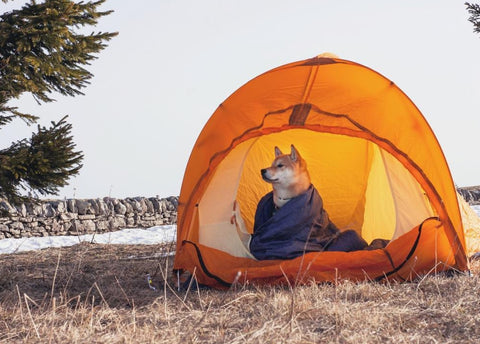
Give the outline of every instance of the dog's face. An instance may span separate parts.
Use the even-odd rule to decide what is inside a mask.
[[[282,198],[289,198],[294,197],[303,192],[310,186],[310,178],[306,167],[306,163],[302,158],[294,146],[292,145],[290,154],[283,154],[278,147],[275,147],[275,158],[271,166],[261,170],[262,178],[267,182],[272,184],[275,196]]]
[[[283,154],[278,147],[275,147],[275,158],[270,167],[261,170],[262,177],[266,182],[274,184],[288,185],[294,179],[295,175],[296,166],[298,163],[298,156],[296,155],[296,151],[292,150],[292,154]]]

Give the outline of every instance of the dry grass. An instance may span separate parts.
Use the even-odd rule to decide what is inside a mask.
[[[238,286],[228,291],[220,291],[204,289],[175,292],[164,280],[165,271],[170,271],[171,258],[158,257],[158,253],[173,248],[156,246],[124,246],[89,244],[83,244],[72,247],[0,256],[0,343],[261,343],[476,343],[480,341],[480,298],[479,263],[473,263],[474,276],[427,276],[413,283],[393,284],[339,282],[338,284],[313,284],[292,289],[285,287]],[[151,276],[156,290],[150,289],[146,279],[147,273]]]

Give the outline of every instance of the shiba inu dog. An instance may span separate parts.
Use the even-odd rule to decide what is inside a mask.
[[[310,187],[311,183],[305,160],[304,161],[293,145],[291,145],[291,154],[283,154],[278,147],[275,147],[275,159],[270,167],[261,170],[262,179],[272,184],[273,190],[274,203],[276,207],[280,208],[291,199],[305,192]]]
[[[306,162],[300,155],[297,149],[292,144],[290,154],[282,154],[279,148],[275,146],[275,157],[270,167],[261,169],[261,175],[264,181],[272,184],[273,190],[262,197],[258,203],[255,215],[254,230],[249,243],[249,252],[258,260],[272,259],[292,259],[308,252],[329,251],[342,251],[346,252],[364,249],[368,244],[353,230],[340,231],[330,219],[323,205],[323,201],[316,188],[312,185]]]

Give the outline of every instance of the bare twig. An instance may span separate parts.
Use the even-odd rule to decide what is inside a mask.
[[[100,289],[97,283],[98,282],[94,282],[94,285],[99,293],[102,300],[105,305],[107,305],[107,307],[109,307],[108,303],[104,297],[103,294]]]
[[[29,298],[27,294],[24,294],[25,303],[28,311],[29,316],[36,334],[37,338],[40,339],[40,336],[36,325],[31,312],[28,302],[29,300],[33,302],[33,300]]]
[[[56,279],[59,266],[61,254],[61,251],[59,251],[58,255],[57,262],[53,278],[51,292],[51,300],[53,299],[55,286]]]
[[[122,292],[122,293],[124,296],[129,306],[133,306],[132,305],[125,291],[121,285],[116,275],[115,277],[115,281],[116,279],[117,284]],[[133,302],[133,299],[132,300]]]
[[[22,322],[24,321],[23,314],[22,300],[21,297],[19,289],[18,284],[16,284],[16,289],[18,297],[18,302],[20,310],[21,318]]]
[[[286,280],[289,287],[291,299],[290,310],[289,315],[289,319],[287,323],[290,327],[290,332],[292,331],[293,325],[294,314],[295,298],[295,293],[294,289],[291,284],[288,277],[283,269],[281,265],[279,266],[282,273]]]

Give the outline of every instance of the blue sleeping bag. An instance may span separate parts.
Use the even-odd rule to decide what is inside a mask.
[[[288,201],[283,207],[276,209],[273,200],[273,192],[266,194],[259,202],[255,215],[254,230],[250,243],[250,251],[257,260],[277,259],[291,259],[308,252],[321,251],[349,251],[361,249],[368,244],[352,230],[341,233],[337,227],[332,223],[323,207],[323,200],[314,186],[310,185],[309,189],[304,193]]]

